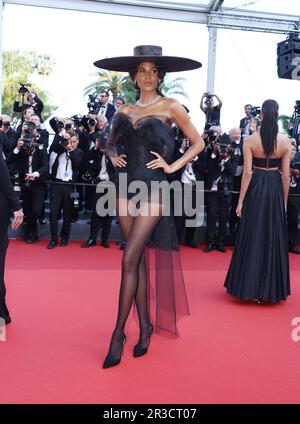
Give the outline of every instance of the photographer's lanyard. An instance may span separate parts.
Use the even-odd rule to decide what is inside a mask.
[[[31,154],[30,153],[29,158],[28,173],[31,174],[33,172],[32,167],[33,154]]]
[[[66,154],[66,162],[64,176],[65,178],[70,177],[68,168],[70,157],[68,152],[64,153]]]

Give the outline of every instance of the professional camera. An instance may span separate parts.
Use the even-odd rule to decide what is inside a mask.
[[[260,115],[261,111],[261,108],[259,107],[255,107],[255,106],[251,108],[251,116],[255,117],[259,115]]]
[[[23,96],[29,91],[28,88],[25,87],[31,87],[31,84],[28,83],[24,84],[20,83],[21,88],[20,86],[18,93],[19,91],[19,94],[23,95]]]
[[[63,122],[61,121],[56,121],[56,126],[59,132],[60,131],[63,129],[64,129],[65,126]]]
[[[92,114],[97,115],[100,109],[101,103],[101,102],[98,96],[97,91],[96,93],[89,95],[89,100],[87,104],[89,114]]]
[[[226,143],[218,143],[218,145],[220,149],[220,155],[222,155],[222,156],[230,153],[230,150],[228,148],[228,144]]]
[[[293,169],[298,169],[300,172],[300,161],[292,161],[290,165],[290,168]]]
[[[79,114],[75,115],[74,115],[70,118],[73,120],[75,127],[79,127],[79,126],[83,125],[83,116]]]
[[[28,151],[32,149],[33,147],[33,143],[35,139],[35,138],[30,135],[31,134],[25,133],[22,138],[23,144],[22,148],[23,150]]]
[[[69,145],[69,140],[64,138],[62,138],[59,143],[64,147],[65,147]]]
[[[96,126],[97,122],[95,119],[91,118],[87,120],[87,124],[92,127]]]
[[[204,133],[207,134],[208,137],[207,138],[209,142],[215,142],[219,137],[219,133],[216,131],[212,129],[208,129],[207,131],[206,129]]]
[[[27,128],[25,129],[25,133],[29,134],[30,132],[30,134],[35,130],[37,129],[36,124],[33,122],[30,122],[26,123]]]

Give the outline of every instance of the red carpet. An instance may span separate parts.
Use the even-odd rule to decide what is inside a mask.
[[[130,318],[127,328],[128,339],[121,364],[113,369],[102,370],[101,366],[107,351],[112,329],[115,323],[120,272],[121,252],[114,243],[110,250],[99,247],[81,250],[79,242],[73,242],[66,248],[59,247],[52,251],[46,249],[46,241],[31,246],[19,241],[12,241],[8,251],[6,278],[8,293],[7,298],[13,321],[7,328],[7,342],[0,342],[1,372],[0,403],[300,403],[300,342],[291,341],[292,319],[300,315],[300,257],[290,255],[292,295],[287,302],[271,306],[243,303],[226,295],[223,284],[231,252],[205,254],[199,249],[182,248],[182,259],[192,315],[179,322],[181,337],[173,341],[154,334],[148,355],[140,358],[132,358],[132,349],[139,335],[135,322]]]

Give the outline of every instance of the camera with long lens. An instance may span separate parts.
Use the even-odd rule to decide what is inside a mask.
[[[56,122],[56,126],[58,130],[59,131],[60,131],[65,128],[64,122],[60,121],[58,121]]]
[[[22,144],[22,149],[25,151],[30,151],[33,147],[33,143],[35,139],[31,134],[27,133],[26,133],[22,136],[23,146]]]
[[[290,165],[291,170],[292,169],[296,169],[300,171],[300,161],[292,161]]]
[[[220,149],[220,155],[222,156],[226,155],[230,153],[230,150],[228,148],[228,144],[226,143],[218,143],[218,145]]]
[[[68,146],[69,144],[69,140],[64,138],[62,138],[59,143],[60,144],[64,147]]]
[[[33,131],[37,129],[36,124],[33,122],[29,122],[25,125],[28,127],[24,130],[25,132],[26,133],[31,134]]]
[[[31,84],[27,83],[26,84],[20,83],[19,94],[23,95],[23,96],[29,91],[27,87],[31,87]]]
[[[72,124],[70,123],[65,124],[65,127],[64,127],[66,131],[70,131],[72,128]]]
[[[74,123],[75,128],[76,127],[80,127],[79,126],[83,125],[83,116],[79,114],[75,115],[74,114],[71,118]]]
[[[87,120],[87,124],[91,127],[97,126],[96,125],[97,121],[95,119],[91,118]]]
[[[256,107],[254,105],[251,109],[251,116],[255,117],[259,116],[261,112],[261,108],[260,107]]]
[[[97,115],[100,109],[101,103],[97,93],[95,93],[89,95],[89,100],[87,104],[89,114],[92,114]]]
[[[219,137],[219,133],[216,131],[212,129],[208,129],[203,133],[207,134],[207,138],[208,142],[215,142]]]

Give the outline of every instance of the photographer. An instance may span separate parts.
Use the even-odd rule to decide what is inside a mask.
[[[103,130],[102,133],[97,135],[95,142],[95,147],[88,152],[86,158],[87,163],[85,168],[90,175],[93,183],[97,184],[104,181],[113,181],[115,172],[114,167],[107,153],[106,147],[107,137]],[[90,233],[88,241],[80,246],[86,248],[96,246],[97,237],[100,228],[102,225],[101,246],[106,248],[110,248],[109,241],[110,230],[111,228],[112,216],[107,215],[102,217],[97,214],[97,201],[106,193],[96,193],[96,188],[94,188],[93,192],[92,211],[91,216]]]
[[[260,112],[260,108],[256,107],[254,107],[250,104],[248,104],[244,106],[245,114],[246,116],[240,120],[241,140],[243,143],[244,138],[256,132],[258,119],[258,116]]]
[[[24,241],[28,243],[33,243],[38,240],[38,233],[37,220],[41,215],[46,192],[46,183],[48,176],[48,165],[47,150],[37,143],[33,135],[25,130],[18,142],[16,148],[9,155],[7,159],[8,165],[14,165],[14,168],[17,172],[20,185],[25,219],[24,232]]]
[[[232,195],[232,202],[230,210],[229,225],[231,234],[235,235],[238,231],[238,226],[240,220],[236,214],[236,209],[238,202],[239,197],[239,193],[241,186],[242,176],[244,167],[243,148],[243,141],[241,138],[241,133],[239,128],[232,128],[229,132],[229,134],[223,134],[221,140],[222,142],[230,144],[232,148],[235,159],[236,165],[236,169],[235,173],[233,177],[233,191],[238,192],[233,194]]]
[[[225,143],[220,143],[219,139],[213,142],[212,153],[207,162],[207,172],[206,189],[211,191],[206,195],[207,213],[207,226],[206,239],[207,245],[203,252],[210,252],[216,247],[217,250],[221,252],[225,252],[224,242],[226,234],[226,226],[228,217],[228,213],[231,203],[232,195],[228,192],[231,191],[233,186],[233,179],[236,169],[236,162],[231,144]],[[218,221],[218,226],[217,235],[216,233],[217,219]]]
[[[50,191],[50,222],[51,240],[47,247],[48,249],[52,249],[56,247],[58,243],[58,218],[62,208],[63,213],[63,225],[61,233],[62,240],[59,246],[67,246],[69,238],[73,207],[78,197],[75,184],[77,180],[84,157],[84,152],[78,148],[79,138],[78,134],[71,130],[67,131],[63,129],[53,142],[51,146],[52,152],[56,156],[51,168],[51,180],[60,184],[51,184]]]
[[[300,100],[296,100],[296,105],[295,103],[293,114],[291,119],[289,123],[289,137],[291,137],[295,139],[297,144],[297,150],[300,151]]]
[[[176,172],[176,179],[180,181],[182,186],[183,191],[188,188],[191,188],[192,192],[192,208],[196,209],[196,181],[202,181],[205,168],[204,155],[202,153]],[[185,227],[185,223],[186,219],[196,219],[195,215],[191,217],[187,217],[184,212],[184,196],[182,196],[182,215],[174,217],[177,235],[179,242],[182,238],[183,231],[185,230],[185,244],[190,247],[197,248],[195,240],[196,227]],[[176,140],[178,147],[175,152],[174,161],[180,158],[186,151],[190,147],[190,143],[184,134],[181,129],[177,129]]]
[[[65,130],[66,131],[71,130],[73,126],[73,122],[71,118],[65,117],[54,117],[50,119],[49,124],[54,132],[55,134],[59,134]]]
[[[222,102],[221,100],[217,95],[204,92],[201,98],[200,107],[200,108],[205,114],[206,115],[205,126],[204,130],[208,130],[211,126],[219,126],[220,124],[220,115],[222,106]],[[217,100],[219,105],[214,106],[214,96]]]
[[[12,152],[16,146],[18,138],[17,132],[13,129],[12,129],[10,125],[11,123],[11,118],[7,115],[0,115],[0,134],[2,134],[2,141],[3,145],[2,145],[4,157],[5,157],[6,159],[10,152]]]
[[[117,97],[114,103],[115,109],[118,110],[120,106],[124,105],[125,104],[125,100],[121,97]]]
[[[42,124],[38,115],[34,114],[29,118],[28,122],[30,122],[35,125],[35,129],[32,125],[33,130],[33,134],[36,139],[38,139],[38,143],[44,147],[46,149],[48,148],[49,142],[49,132],[44,128],[42,128]]]
[[[34,113],[39,116],[39,117],[42,123],[43,122],[42,117],[42,112],[44,107],[43,102],[39,98],[35,92],[31,91],[27,88],[26,89],[26,84],[21,84],[21,88],[19,90],[19,95],[15,101],[13,108],[14,113],[15,112],[22,112],[27,109],[29,108],[33,109]],[[28,83],[27,86],[29,85]]]
[[[108,91],[102,91],[100,95],[100,99],[101,103],[100,108],[98,114],[103,115],[105,116],[108,122],[110,122],[116,110],[115,106],[109,102],[109,95]]]
[[[298,226],[300,207],[300,153],[296,151],[296,147],[295,144],[292,144],[292,149],[290,169],[290,177],[289,194],[287,206],[288,235],[289,239],[289,251],[296,254],[300,254],[300,251],[297,246],[299,233]]]

